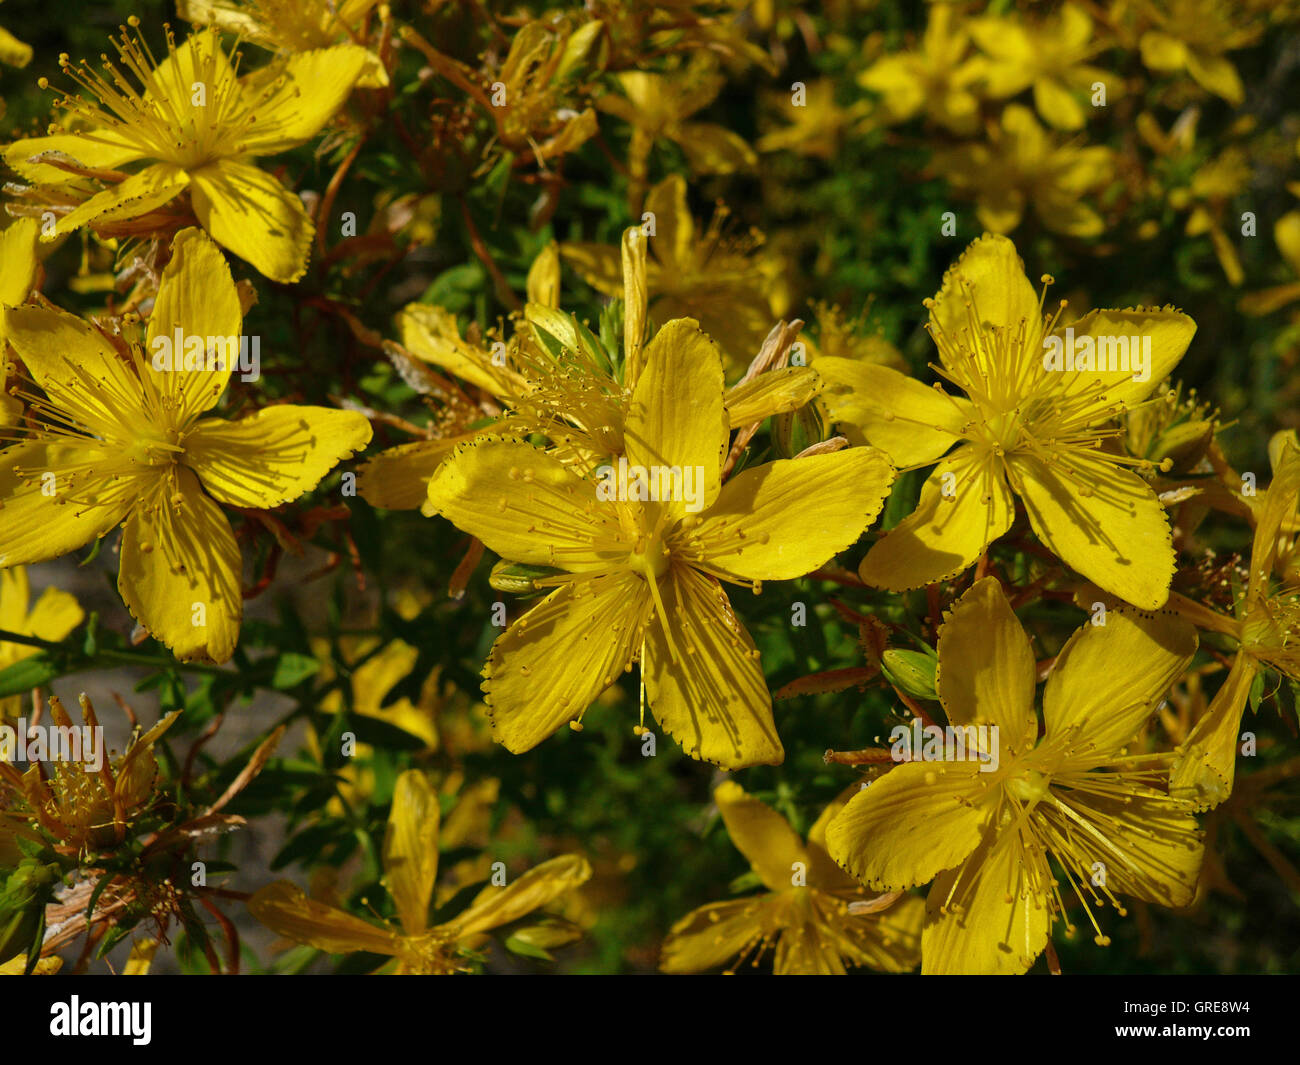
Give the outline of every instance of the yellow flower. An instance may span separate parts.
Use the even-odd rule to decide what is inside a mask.
[[[771,328],[772,320],[785,314],[785,306],[774,306],[769,296],[776,280],[777,264],[756,250],[761,238],[756,234],[738,238],[726,235],[727,211],[719,207],[704,233],[698,233],[687,204],[685,180],[676,174],[655,185],[646,196],[645,210],[654,216],[654,234],[648,237],[650,256],[646,270],[646,284],[650,299],[650,310],[657,322],[683,317],[695,318],[707,332],[720,337],[731,367],[747,366]],[[624,295],[620,247],[577,242],[561,244],[562,258],[591,285],[606,296]]]
[[[762,136],[756,146],[759,152],[793,151],[798,154],[828,160],[833,158],[846,135],[859,125],[869,107],[863,100],[850,107],[840,107],[835,100],[835,84],[831,78],[821,78],[806,85],[803,102],[795,103],[791,92],[782,90],[765,95],[778,113],[788,124],[771,130]]]
[[[354,916],[337,907],[309,898],[300,888],[285,880],[261,888],[247,904],[254,917],[279,935],[335,955],[363,951],[396,958],[398,974],[449,974],[467,969],[463,956],[481,934],[533,913],[587,880],[592,870],[584,858],[571,854],[547,860],[506,886],[487,885],[466,910],[451,920],[430,928],[428,914],[438,874],[440,814],[437,794],[420,771],[404,772],[397,782],[383,848],[385,883],[397,911],[398,927],[378,925]]]
[[[695,62],[680,70],[664,74],[633,70],[622,72],[614,77],[622,94],[607,93],[596,102],[600,110],[623,120],[632,127],[628,165],[634,183],[643,183],[646,178],[650,151],[659,140],[670,140],[680,147],[692,172],[696,174],[724,174],[753,167],[757,162],[757,154],[738,134],[724,126],[712,123],[687,121],[689,116],[709,106],[720,92],[725,80],[709,62]]]
[[[771,702],[753,642],[733,612],[718,579],[744,583],[802,577],[854,543],[878,513],[894,473],[875,449],[859,448],[754,467],[721,484],[728,439],[721,352],[693,320],[677,319],[664,326],[645,349],[645,360],[630,401],[624,433],[626,463],[656,480],[658,501],[580,477],[558,459],[523,442],[487,440],[460,446],[430,480],[426,514],[439,513],[507,560],[561,571],[532,583],[550,593],[497,639],[486,666],[484,687],[496,737],[516,754],[530,749],[584,711],[639,656],[645,693],[655,716],[690,756],[732,768],[780,762],[785,756],[773,724]],[[807,514],[799,502],[816,498],[816,516]]]
[[[858,77],[858,84],[880,94],[883,114],[890,123],[904,122],[920,114],[957,134],[968,135],[975,132],[979,118],[979,103],[975,90],[983,76],[985,61],[980,57],[970,57],[970,35],[963,26],[953,24],[953,7],[944,2],[929,7],[929,20],[918,50],[884,55]]]
[[[979,223],[995,233],[1009,233],[1021,223],[1026,208],[1031,206],[1046,229],[1072,237],[1094,237],[1104,230],[1103,218],[1084,200],[1093,199],[1092,193],[1113,179],[1115,158],[1107,147],[1060,143],[1039,124],[1029,109],[1013,103],[1003,109],[999,126],[991,128],[989,143],[974,143],[935,153],[933,164],[954,188],[975,197]]]
[[[46,588],[35,604],[31,606],[27,571],[22,565],[0,571],[0,629],[16,634],[32,636],[49,641],[61,641],[84,619],[84,611],[72,594],[54,587]],[[0,671],[37,653],[37,647],[10,642],[0,642]],[[20,715],[22,696],[0,697],[0,722]]]
[[[1261,36],[1262,24],[1249,22],[1255,16],[1249,13],[1245,16],[1224,0],[1146,0],[1142,8],[1152,19],[1156,27],[1142,34],[1139,44],[1144,65],[1155,71],[1186,71],[1198,85],[1235,105],[1240,104],[1245,94],[1237,70],[1224,53],[1251,45]]]
[[[66,97],[59,103],[80,128],[16,142],[3,150],[4,162],[36,183],[62,183],[74,172],[58,165],[111,170],[134,164],[145,164],[59,218],[53,237],[96,223],[116,223],[148,214],[185,194],[200,225],[217,241],[274,281],[294,282],[305,273],[313,227],[300,198],[250,160],[297,146],[314,137],[345,101],[368,61],[365,49],[349,45],[295,54],[276,66],[241,77],[236,74],[237,53],[224,54],[216,30],[201,30],[178,47],[168,31],[168,55],[158,64],[143,41],[124,32],[114,43],[121,64],[141,87],[137,90],[122,68],[106,60],[104,75],[62,57],[62,68],[87,94]]]
[[[30,411],[40,424],[0,454],[0,565],[10,566],[48,560],[78,549],[123,523],[118,588],[132,614],[180,659],[228,660],[235,649],[242,613],[240,550],[219,504],[269,510],[310,491],[336,463],[366,445],[372,432],[366,418],[355,412],[291,405],[271,406],[237,422],[202,417],[217,403],[229,379],[242,327],[241,304],[222,253],[200,230],[178,233],[148,323],[145,341],[152,358],[136,343],[125,354],[114,339],[68,313],[43,307],[8,308],[6,315],[10,339],[45,398],[32,396]],[[161,363],[159,342],[188,337],[173,362]],[[196,338],[204,351],[190,351]]]
[[[1053,15],[1037,23],[1023,23],[1014,18],[991,16],[975,18],[967,23],[971,36],[989,59],[986,70],[986,91],[995,98],[1006,98],[1032,87],[1036,110],[1048,124],[1059,129],[1074,130],[1084,127],[1086,112],[1076,97],[1080,90],[1089,91],[1093,83],[1113,81],[1107,72],[1084,62],[1101,47],[1094,42],[1092,18],[1075,3],[1066,3]]]
[[[1026,971],[1047,944],[1055,921],[1065,910],[1062,889],[1048,861],[1055,859],[1094,928],[1098,944],[1107,944],[1093,911],[1109,902],[1123,915],[1120,894],[1175,907],[1191,902],[1203,851],[1190,805],[1160,791],[1171,755],[1129,754],[1127,748],[1173,681],[1184,672],[1196,649],[1195,629],[1173,615],[1111,610],[1103,627],[1087,624],[1068,641],[1049,674],[1043,697],[1044,734],[1041,739],[1034,704],[1036,673],[1034,651],[995,578],[983,578],[955,603],[939,633],[938,690],[950,727],[989,727],[981,753],[995,755],[993,760],[910,761],[897,766],[853,797],[827,829],[828,852],[847,870],[876,890],[903,890],[933,880],[922,939],[923,973],[1013,973]]]
[[[1293,434],[1280,434],[1275,440],[1274,477],[1258,510],[1246,590],[1237,606],[1237,617],[1229,620],[1182,599],[1178,604],[1190,619],[1236,639],[1239,645],[1226,678],[1183,746],[1171,779],[1175,791],[1192,799],[1203,809],[1220,805],[1232,792],[1241,719],[1256,679],[1263,670],[1274,669],[1293,683],[1300,683],[1300,575],[1285,565],[1294,559],[1297,540],[1297,509],[1300,505],[1300,449]],[[1280,587],[1275,587],[1272,579],[1276,570],[1284,571]]]
[[[280,0],[177,0],[178,15],[196,25],[211,26],[286,56],[295,53],[351,43],[361,35],[365,22],[379,0]],[[369,52],[365,71],[357,81],[358,87],[380,87],[388,84],[387,73],[377,54]]]
[[[764,894],[700,907],[676,923],[662,946],[661,970],[671,973],[700,972],[730,962],[733,970],[753,952],[752,964],[758,965],[766,951],[775,945],[774,974],[843,974],[846,966],[865,966],[888,972],[903,972],[915,968],[919,960],[919,940],[925,905],[917,896],[904,897],[883,912],[859,915],[849,911],[851,901],[866,901],[866,891],[835,865],[824,848],[826,827],[845,804],[843,799],[828,806],[812,828],[805,844],[783,817],[729,780],[715,790],[714,797],[733,843],[745,856],[766,890]]]
[[[646,314],[648,264],[639,227],[625,231],[621,259],[609,284],[621,284],[625,312],[624,361],[618,365],[581,322],[548,303],[529,301],[523,322],[507,342],[462,339],[454,316],[443,308],[427,304],[410,304],[399,314],[400,350],[389,354],[400,368],[409,368],[408,356],[461,378],[501,405],[466,400],[446,381],[425,384],[409,372],[404,375],[418,390],[435,393],[444,408],[429,438],[385,450],[361,465],[357,490],[370,504],[390,509],[416,508],[425,501],[428,479],[455,447],[487,432],[545,436],[558,458],[585,473],[602,461],[625,454],[624,425],[635,382]],[[819,379],[808,367],[765,367],[729,388],[724,399],[731,429],[803,407],[816,393]],[[529,275],[538,287],[553,265],[544,260]],[[558,290],[558,278],[544,279],[548,291]]]
[[[819,358],[816,367],[826,386],[822,396],[832,418],[857,427],[901,467],[939,464],[923,486],[918,509],[881,539],[862,561],[861,576],[872,585],[900,591],[951,578],[971,565],[1013,523],[1018,495],[1040,540],[1066,564],[1105,590],[1143,609],[1156,609],[1166,601],[1175,563],[1168,520],[1150,484],[1125,466],[1151,469],[1150,461],[1126,457],[1103,446],[1120,432],[1113,420],[1145,401],[1182,357],[1196,328],[1190,317],[1172,309],[1094,310],[1066,328],[1046,318],[1010,239],[987,235],[975,241],[945,276],[943,287],[929,306],[929,330],[938,348],[941,376],[967,393],[968,399],[920,383],[886,367],[837,359]],[[1080,357],[1095,348],[1102,363],[1118,357],[1108,341],[1123,336],[1135,354],[1150,339],[1149,362],[1142,380],[1130,369],[1047,369],[1048,354],[1069,342]]]

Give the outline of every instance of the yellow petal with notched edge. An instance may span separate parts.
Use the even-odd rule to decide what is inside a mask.
[[[194,212],[202,225],[217,242],[248,262],[269,279],[283,283],[295,283],[306,271],[314,228],[299,197],[253,164],[229,160],[219,160],[191,173]]]
[[[1098,310],[1090,312],[1068,327],[1059,327],[1051,334],[1061,338],[1064,348],[1067,328],[1071,329],[1077,358],[1081,337],[1093,338],[1097,365],[1124,367],[1111,371],[1069,370],[1043,371],[1043,376],[1062,396],[1094,396],[1098,419],[1111,417],[1116,403],[1135,404],[1148,397],[1175,368],[1185,353],[1196,331],[1195,322],[1187,315],[1169,308],[1140,308],[1121,310]],[[1146,351],[1144,338],[1150,338],[1149,359]]]
[[[1032,744],[1037,735],[1037,717],[1034,711],[1036,663],[1031,644],[995,577],[985,577],[968,589],[951,609],[941,627],[937,647],[939,659],[936,680],[939,697],[951,725],[989,724],[997,726],[1004,750],[1019,751]]]
[[[423,773],[417,770],[408,770],[399,776],[394,789],[393,799],[383,844],[383,863],[385,883],[397,909],[403,930],[408,935],[416,935],[427,928],[427,913],[437,874],[440,808],[437,794]]]
[[[797,864],[803,865],[807,873],[807,859],[803,842],[783,817],[770,807],[748,794],[735,781],[727,780],[715,789],[714,798],[733,844],[747,859],[764,884],[772,891],[783,891],[792,888]]]
[[[371,57],[365,48],[349,44],[309,51],[296,52],[267,72],[259,71],[247,85],[245,94],[248,122],[235,144],[233,154],[257,156],[277,153],[294,147],[314,137],[338,111],[352,91],[361,75],[371,65]]]
[[[214,418],[201,419],[186,437],[184,462],[197,473],[206,490],[223,503],[233,506],[268,509],[292,500],[313,489],[332,468],[366,446],[372,432],[368,419],[358,412],[311,406],[285,404],[264,408],[246,418],[232,422]]]
[[[1193,803],[1197,809],[1209,809],[1219,805],[1229,797],[1233,789],[1241,721],[1258,669],[1257,662],[1240,651],[1234,658],[1228,675],[1180,749],[1175,761],[1170,780],[1170,792]]]
[[[628,463],[652,472],[669,468],[681,471],[684,478],[691,467],[701,506],[707,509],[719,494],[721,465],[728,438],[728,421],[723,398],[724,383],[722,355],[714,341],[701,331],[693,319],[677,319],[664,325],[644,350],[644,366],[630,400],[624,433]],[[680,498],[662,503],[675,518],[685,514],[685,501]]]
[[[532,913],[584,883],[591,875],[591,868],[586,859],[578,855],[568,854],[546,861],[504,886],[487,886],[466,911],[438,929],[461,939],[499,927]]]
[[[1175,562],[1168,519],[1151,486],[1138,475],[1104,460],[1077,452],[1053,454],[1056,464],[1050,467],[1035,457],[1013,454],[1007,462],[1014,488],[1023,500],[1033,529],[1046,546],[1065,563],[1104,590],[1140,608],[1159,609],[1167,599]]]
[[[74,164],[84,169],[112,169],[145,156],[141,146],[131,142],[115,131],[101,129],[21,139],[0,149],[0,157],[24,178],[40,185],[58,185],[78,180],[78,175],[37,157],[48,153],[48,158]]]
[[[1119,794],[1074,789],[1056,797],[1065,803],[1103,839],[1076,833],[1077,825],[1071,821],[1067,827],[1077,850],[1080,838],[1087,853],[1082,869],[1072,869],[1077,880],[1093,874],[1095,862],[1103,863],[1107,890],[1169,907],[1189,906],[1193,898],[1204,854],[1200,831],[1188,805],[1162,792],[1131,783]],[[1047,847],[1057,853],[1067,850],[1067,845],[1058,846],[1054,834],[1047,837]]]
[[[878,891],[903,890],[929,881],[940,872],[958,865],[977,847],[990,815],[990,803],[982,800],[987,790],[986,777],[975,762],[915,762],[898,765],[854,796],[830,824],[825,835],[831,857],[863,883]]]
[[[970,334],[972,320],[984,327],[992,326],[1014,333],[1026,322],[1027,349],[1037,357],[1040,316],[1039,300],[1025,273],[1024,265],[1011,240],[1002,236],[985,234],[974,241],[946,273],[941,287],[930,308],[930,324],[937,337],[941,333],[954,341],[964,332]]]
[[[189,178],[185,171],[169,163],[156,163],[91,197],[60,218],[55,226],[54,235],[64,235],[88,224],[134,218],[147,213],[169,202],[185,190],[189,183]]]
[[[39,223],[34,219],[23,218],[15,221],[0,233],[0,306],[12,306],[21,303],[31,290],[37,267],[36,244]],[[0,322],[0,339],[4,336]]]
[[[179,467],[174,478],[159,476],[152,492],[140,500],[127,520],[122,537],[118,589],[133,616],[180,660],[227,661],[235,650],[242,616],[241,557],[228,521],[218,506],[204,494],[194,473]]]
[[[846,358],[822,356],[816,360],[816,369],[824,382],[820,398],[830,421],[845,423],[861,430],[868,441],[888,454],[899,467],[924,464],[936,460],[961,440],[963,426],[973,419],[973,407],[968,399],[944,394],[886,366]]]
[[[927,921],[922,934],[922,974],[1018,974],[1027,971],[1046,946],[1050,928],[1048,887],[1051,873],[1040,851],[1024,848],[1018,830],[997,833],[960,868],[940,875],[927,896]]]
[[[658,585],[666,617],[657,617],[647,626],[642,670],[651,711],[664,729],[690,757],[733,770],[761,764],[780,764],[785,754],[776,732],[770,697],[754,643],[734,612],[721,586],[715,580],[689,567],[676,566]]]
[[[775,901],[771,895],[707,904],[675,922],[661,947],[660,971],[673,974],[697,973],[718,967],[737,957],[754,941],[775,928],[774,919]]]
[[[287,881],[277,881],[257,891],[247,903],[249,910],[258,921],[279,935],[333,954],[344,954],[358,951],[395,956],[403,951],[403,938],[393,932],[374,926],[335,907],[311,899],[297,886]]]
[[[621,503],[598,501],[594,484],[580,478],[553,456],[522,442],[485,438],[460,446],[430,478],[424,514],[438,513],[463,530],[479,538],[490,549],[511,561],[577,570],[601,568],[626,555],[633,545],[618,519]]]
[[[576,579],[559,587],[517,621],[494,643],[484,671],[484,686],[494,737],[515,754],[531,749],[570,721],[580,716],[602,691],[617,681],[641,648],[641,629],[650,606],[647,584],[639,575],[624,572],[606,576]]]
[[[179,425],[216,404],[239,360],[242,324],[241,305],[226,259],[210,238],[200,229],[188,228],[177,234],[172,243],[172,256],[164,270],[146,332],[146,357],[152,381],[163,395],[175,398],[174,424]],[[187,350],[192,339],[201,342],[202,353]]]
[[[49,560],[74,551],[106,534],[125,517],[133,499],[133,485],[123,483],[117,494],[100,493],[94,502],[77,498],[68,470],[108,465],[113,459],[101,446],[79,447],[41,442],[23,442],[0,451],[0,566],[11,566]],[[47,494],[46,485],[54,494]]]
[[[1131,741],[1170,687],[1186,668],[1197,648],[1196,629],[1173,613],[1146,614],[1126,608],[1107,609],[1104,625],[1085,624],[1069,639],[1055,661],[1044,691],[1045,742],[1067,744],[1075,764],[1097,765]]]
[[[861,563],[859,574],[870,585],[895,591],[903,591],[944,580],[960,573],[976,561],[990,543],[1008,530],[1015,516],[1014,500],[997,459],[989,452],[982,453],[967,444],[941,460],[923,486],[917,509],[873,546]]]
[[[855,543],[880,512],[894,477],[894,470],[882,452],[864,446],[827,454],[772,462],[745,471],[730,479],[690,533],[690,550],[704,568],[739,580],[771,580],[796,578],[812,572]],[[814,497],[817,501],[816,517],[812,519],[803,504]]]
[[[373,506],[388,509],[416,509],[422,506],[428,497],[428,483],[433,474],[456,446],[473,438],[474,433],[440,440],[421,440],[384,450],[363,463],[357,471],[357,492]]]
[[[80,318],[63,311],[32,306],[10,308],[4,313],[8,338],[25,365],[33,381],[43,389],[54,406],[71,415],[86,428],[100,437],[120,438],[124,418],[139,417],[142,391],[140,382],[102,333]]]

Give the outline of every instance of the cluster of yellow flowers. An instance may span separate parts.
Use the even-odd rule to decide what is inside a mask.
[[[59,57],[67,83],[48,134],[16,139],[0,155],[15,175],[0,245],[5,444],[0,461],[0,623],[33,644],[0,643],[0,665],[62,640],[84,617],[74,597],[56,589],[29,606],[26,566],[62,557],[120,531],[117,588],[130,616],[178,661],[221,667],[240,650],[244,563],[237,531],[314,492],[337,467],[367,505],[449,523],[473,539],[453,592],[492,551],[491,588],[530,599],[493,642],[481,674],[491,738],[518,756],[571,729],[634,669],[639,740],[661,728],[687,756],[730,773],[786,760],[761,653],[726,590],[808,578],[892,598],[924,590],[935,646],[901,656],[878,621],[861,615],[869,669],[921,725],[922,748],[828,752],[828,761],[867,767],[802,835],[730,776],[715,782],[715,807],[764,891],[689,912],[662,944],[664,971],[699,971],[773,953],[776,972],[1025,972],[1078,924],[1108,944],[1103,911],[1132,899],[1180,909],[1206,889],[1198,815],[1232,796],[1243,713],[1264,674],[1300,681],[1300,440],[1278,433],[1269,485],[1248,484],[1222,459],[1215,422],[1169,383],[1197,333],[1192,316],[1170,307],[1076,310],[1031,281],[1010,234],[1031,211],[1049,232],[1074,239],[1102,237],[1136,202],[1093,194],[1132,181],[1115,149],[1082,139],[1095,109],[1116,106],[1134,79],[1183,79],[1235,106],[1244,90],[1228,53],[1257,41],[1269,17],[1265,5],[1143,0],[993,16],[935,2],[914,48],[867,41],[859,105],[840,107],[830,83],[814,83],[756,143],[696,116],[720,95],[728,68],[767,67],[798,19],[780,3],[752,13],[601,0],[560,18],[503,20],[499,47],[475,70],[372,0],[184,0],[190,32],[156,54],[134,17],[100,66]],[[538,188],[538,216],[554,215],[564,160],[619,128],[631,223],[618,244],[552,239],[518,278],[479,255],[508,317],[489,332],[424,299],[400,310],[396,340],[369,339],[434,413],[425,429],[347,397],[332,407],[280,402],[232,385],[248,318],[265,296],[326,300],[303,279],[339,261],[326,236],[346,173],[393,98],[401,53],[464,97],[420,165],[455,170],[454,144],[488,144],[463,183],[518,169]],[[827,156],[844,137],[895,126],[927,131],[928,171],[971,200],[984,233],[955,258],[925,308],[935,382],[920,380],[886,342],[859,338],[826,306],[815,341],[802,336],[782,255],[719,208],[708,223],[693,218],[683,174],[652,180],[666,155],[698,179],[752,170],[767,152]],[[332,893],[279,881],[252,894],[248,910],[275,933],[326,952],[383,954],[400,973],[464,971],[486,933],[567,898],[593,874],[577,852],[549,859],[506,886],[489,884],[453,918],[430,918],[482,865],[437,888],[439,853],[472,834],[445,812],[476,801],[465,781],[409,767],[396,776],[381,858],[395,921],[361,919]],[[1,768],[0,871],[20,865],[15,840],[41,832],[70,860],[114,848],[147,811],[159,770],[150,752],[176,714],[142,735],[85,795],[79,771]],[[417,700],[378,710],[420,657],[408,643],[351,642],[340,667],[361,713],[394,721],[430,752],[447,744],[434,716],[443,681],[431,673]],[[1214,510],[1254,527],[1244,584],[1226,608],[1189,579],[1195,529]],[[115,267],[103,313],[72,313],[42,293],[48,248],[80,232],[87,261],[107,248]],[[1228,279],[1242,279],[1224,224],[1227,200],[1247,180],[1221,157],[1198,172],[1180,201],[1189,234],[1209,233]],[[326,191],[306,197],[267,159],[316,140],[348,152]],[[1052,656],[1026,608],[1044,599],[1077,606],[1084,623]],[[1213,698],[1182,716],[1203,675],[1200,633],[1234,647]],[[600,332],[566,306],[565,267],[611,302]],[[384,194],[393,230],[436,231],[440,205]],[[1186,149],[1188,126],[1167,136],[1144,111],[1135,128],[1163,156]],[[1300,270],[1300,211],[1278,220],[1277,244]],[[1251,297],[1246,309],[1268,314],[1298,294],[1295,283]],[[365,455],[377,424],[415,437]],[[523,938],[541,949],[573,938],[541,924]],[[1100,57],[1128,50],[1144,65],[1121,76]],[[31,52],[0,32],[0,60],[22,65]],[[374,789],[376,779],[347,770],[348,795]],[[0,963],[28,949],[0,938]],[[902,475],[924,470],[917,501]]]

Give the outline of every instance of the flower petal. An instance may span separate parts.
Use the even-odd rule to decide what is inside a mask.
[[[1014,752],[1031,745],[1037,736],[1037,717],[1033,708],[1037,666],[1030,642],[1006,598],[996,577],[985,577],[968,589],[951,609],[941,627],[937,647],[939,659],[936,680],[941,702],[951,725],[990,724],[997,726],[1001,742]]]
[[[1176,562],[1168,519],[1151,486],[1135,473],[1118,467],[1102,457],[1055,451],[1051,467],[1032,455],[1011,455],[1008,466],[1014,488],[1024,502],[1033,529],[1046,546],[1070,567],[1108,592],[1142,609],[1158,609],[1166,602]]]
[[[922,935],[922,974],[969,974],[1008,975],[1026,972],[1046,946],[1051,926],[1047,892],[1051,873],[1039,850],[1025,847],[1017,830],[994,834],[962,867],[942,874],[936,880],[927,897],[927,922]]]
[[[356,45],[347,44],[329,48],[295,52],[269,71],[258,71],[246,85],[248,123],[237,144],[237,154],[259,156],[285,151],[314,137],[331,119],[347,99],[363,72],[370,66],[371,58],[366,49]]]
[[[377,454],[361,465],[357,472],[357,492],[373,506],[388,509],[417,509],[427,501],[429,479],[457,445],[472,439],[473,433],[462,436],[433,440],[421,440],[391,448]]]
[[[942,285],[930,307],[930,323],[937,340],[941,334],[953,342],[964,333],[970,334],[972,320],[986,328],[990,326],[1015,333],[1023,322],[1028,324],[1029,351],[1037,347],[1035,334],[1041,321],[1038,297],[1025,274],[1025,267],[1012,241],[1005,237],[987,233],[974,241],[945,274]]]
[[[241,556],[230,526],[223,512],[202,490],[194,473],[180,466],[174,479],[160,476],[152,492],[136,505],[126,523],[121,543],[118,589],[132,615],[180,660],[227,661],[235,651],[242,615]]]
[[[116,221],[133,218],[143,215],[169,202],[181,193],[189,184],[189,178],[185,171],[170,164],[156,163],[97,193],[60,218],[55,227],[53,236],[62,236],[90,223]]]
[[[223,159],[191,173],[194,212],[202,225],[216,241],[248,262],[269,279],[283,283],[297,282],[306,271],[314,228],[299,197],[271,176],[249,163]]]
[[[1051,334],[1065,341],[1067,329],[1071,330],[1076,352],[1081,337],[1091,337],[1097,365],[1122,365],[1127,357],[1129,369],[1043,371],[1046,377],[1054,380],[1063,396],[1094,396],[1100,417],[1112,416],[1117,404],[1131,405],[1146,399],[1174,369],[1186,351],[1196,331],[1196,324],[1188,315],[1170,308],[1138,308],[1131,310],[1093,310],[1067,327],[1059,327]],[[1138,344],[1149,337],[1151,347],[1148,366],[1145,351],[1139,356]]]
[[[493,438],[482,438],[458,447],[430,478],[424,514],[439,513],[464,531],[476,536],[501,557],[525,564],[551,566],[572,570],[599,569],[626,556],[633,543],[620,522],[620,503],[598,501],[594,484],[583,480],[548,453],[524,443]]]
[[[846,423],[860,429],[868,442],[885,451],[898,467],[920,465],[935,461],[960,440],[963,426],[973,418],[971,402],[963,397],[947,395],[888,367],[855,359],[823,356],[816,359],[816,369],[825,384],[819,400],[826,408],[829,421]]]
[[[409,936],[426,930],[429,904],[437,875],[440,810],[438,796],[423,772],[409,769],[397,778],[383,844],[383,863],[385,883],[397,909],[403,930]]]
[[[1228,675],[1180,749],[1171,773],[1170,792],[1191,802],[1199,809],[1211,809],[1229,798],[1233,788],[1241,722],[1258,669],[1253,659],[1239,652],[1234,658]]]
[[[331,954],[345,954],[358,951],[394,956],[401,955],[403,948],[402,937],[391,931],[378,927],[333,906],[311,899],[296,885],[282,880],[263,887],[247,903],[248,909],[257,920],[276,933],[295,942],[309,945]]]
[[[653,469],[694,467],[702,505],[707,510],[719,494],[721,465],[728,438],[728,419],[724,402],[723,359],[717,345],[690,319],[676,319],[663,326],[644,350],[645,365],[631,397],[624,431],[628,464]],[[661,504],[677,517],[685,513],[685,500],[677,499]]]
[[[494,643],[484,671],[484,690],[494,737],[515,754],[530,750],[570,721],[581,716],[603,690],[615,683],[641,649],[641,630],[650,607],[647,584],[640,576],[623,571],[612,575],[575,579],[559,587],[510,626]]]
[[[737,580],[773,580],[797,578],[816,569],[855,543],[880,512],[894,477],[894,470],[882,452],[864,446],[822,455],[772,462],[746,470],[727,482],[714,504],[690,532],[692,548],[705,568]],[[813,515],[803,508],[809,498],[818,501]]]
[[[735,781],[727,780],[715,789],[714,798],[733,844],[744,855],[767,888],[773,891],[784,891],[792,887],[796,864],[808,865],[803,842],[782,816],[766,804],[751,796]]]
[[[239,359],[243,316],[239,299],[225,256],[201,229],[187,228],[174,236],[171,258],[163,271],[156,300],[147,325],[146,342],[152,379],[161,394],[175,398],[177,425],[216,405]],[[190,340],[200,340],[205,347],[202,353],[187,351]]]
[[[915,761],[898,765],[855,795],[827,828],[826,839],[830,857],[860,881],[877,891],[903,890],[924,883],[963,861],[978,845],[989,818],[990,804],[982,801],[987,791],[986,777],[974,761],[930,762]]]
[[[107,465],[110,457],[99,447],[76,448],[61,444],[34,441],[18,443],[0,451],[0,566],[12,566],[54,559],[104,536],[126,516],[132,497],[125,490],[114,496],[100,494],[93,504],[76,497],[75,482],[66,471],[71,466],[83,471],[87,465]],[[53,494],[47,494],[46,485],[52,486]]]
[[[197,473],[207,491],[224,504],[240,507],[270,509],[290,501],[313,489],[335,465],[363,449],[372,437],[369,421],[359,412],[312,406],[285,404],[264,408],[248,417],[233,422],[215,418],[200,419],[185,439],[185,463]]]
[[[677,741],[688,756],[733,770],[761,764],[780,764],[785,755],[774,726],[771,699],[752,639],[735,615],[720,584],[691,567],[675,566],[670,576],[658,582],[669,632],[665,633],[663,618],[647,625],[642,669],[651,711],[667,733]]]
[[[9,341],[18,353],[33,381],[43,389],[53,406],[73,416],[82,425],[102,438],[120,435],[123,410],[138,411],[143,389],[139,380],[103,334],[81,318],[60,310],[24,305],[5,310],[5,322]]]
[[[587,859],[575,854],[567,854],[545,861],[505,886],[490,885],[483,890],[467,910],[452,921],[438,928],[462,939],[499,927],[532,913],[582,884],[590,878],[592,871]]]
[[[80,132],[22,139],[4,147],[0,152],[4,162],[27,180],[39,185],[60,185],[77,180],[79,175],[38,159],[42,155],[78,165],[83,169],[111,169],[142,158],[144,154],[140,147],[129,142],[112,130],[89,130]]]
[[[1095,875],[1095,863],[1103,863],[1106,891],[1172,907],[1188,906],[1193,899],[1204,854],[1201,833],[1187,803],[1152,789],[1130,784],[1120,796],[1076,789],[1056,799],[1067,804],[1107,842],[1093,838],[1091,833],[1081,836],[1090,852],[1081,862],[1082,868],[1073,869],[1075,877]],[[1076,851],[1080,835],[1072,819],[1064,824]],[[1057,853],[1065,852],[1070,844],[1054,846],[1055,840],[1049,835],[1046,846]]]
[[[660,971],[671,974],[698,973],[721,966],[742,954],[753,942],[772,929],[772,896],[758,896],[710,904],[698,908],[676,922],[661,945]]]
[[[941,460],[923,486],[918,508],[873,546],[861,563],[860,576],[870,585],[895,591],[903,591],[951,578],[974,563],[990,543],[1008,530],[1015,516],[1014,500],[1002,472],[1000,461],[987,451],[982,453],[973,446],[963,446]]]
[[[1064,744],[1072,753],[1072,760],[1096,765],[1128,744],[1152,713],[1156,705],[1191,661],[1198,644],[1195,628],[1172,612],[1148,614],[1117,606],[1106,611],[1104,624],[1087,623],[1073,634],[1055,660],[1044,690],[1045,742]]]

